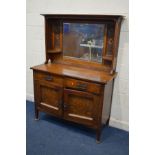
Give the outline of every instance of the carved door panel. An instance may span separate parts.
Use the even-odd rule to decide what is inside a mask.
[[[56,84],[51,83],[44,81],[40,81],[39,84],[39,106],[44,112],[44,110],[47,111],[52,114],[57,116],[61,116],[62,114],[62,100],[63,92],[62,94],[63,90],[62,87]]]
[[[75,90],[65,89],[64,92],[64,117],[65,119],[73,121],[79,123],[92,126],[96,125],[96,123],[98,119],[98,112],[97,112],[99,109],[99,97],[96,95],[89,93]]]

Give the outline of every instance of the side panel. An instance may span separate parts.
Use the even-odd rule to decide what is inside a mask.
[[[105,124],[106,124],[109,119],[111,110],[111,103],[112,99],[113,85],[113,81],[111,81],[105,85],[104,94],[103,104],[102,115],[102,123]]]

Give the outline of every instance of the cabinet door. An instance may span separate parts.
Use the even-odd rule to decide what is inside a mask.
[[[64,117],[65,119],[73,121],[79,123],[91,126],[96,126],[99,115],[99,104],[100,104],[99,100],[99,96],[89,93],[75,90],[65,89],[64,92]]]
[[[45,81],[40,81],[39,84],[39,106],[41,109],[43,111],[51,113],[52,115],[61,116],[62,114],[62,97],[63,91],[62,87],[56,84],[47,82]]]

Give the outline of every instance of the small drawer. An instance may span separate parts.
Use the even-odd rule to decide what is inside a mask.
[[[58,84],[63,85],[63,78],[59,76],[50,74],[50,73],[36,72],[34,72],[34,79],[37,80],[41,80],[49,82],[53,82]]]
[[[65,78],[64,83],[64,84],[66,88],[70,88],[83,91],[88,92],[94,93],[96,94],[100,94],[102,87],[100,84],[90,83],[92,82],[87,82],[80,80],[78,80],[70,78]]]

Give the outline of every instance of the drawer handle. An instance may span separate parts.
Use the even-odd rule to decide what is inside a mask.
[[[83,83],[77,83],[76,88],[80,90],[86,90],[87,88],[87,84]]]
[[[54,80],[53,79],[53,77],[49,75],[50,76],[45,77],[44,79],[48,81]]]

